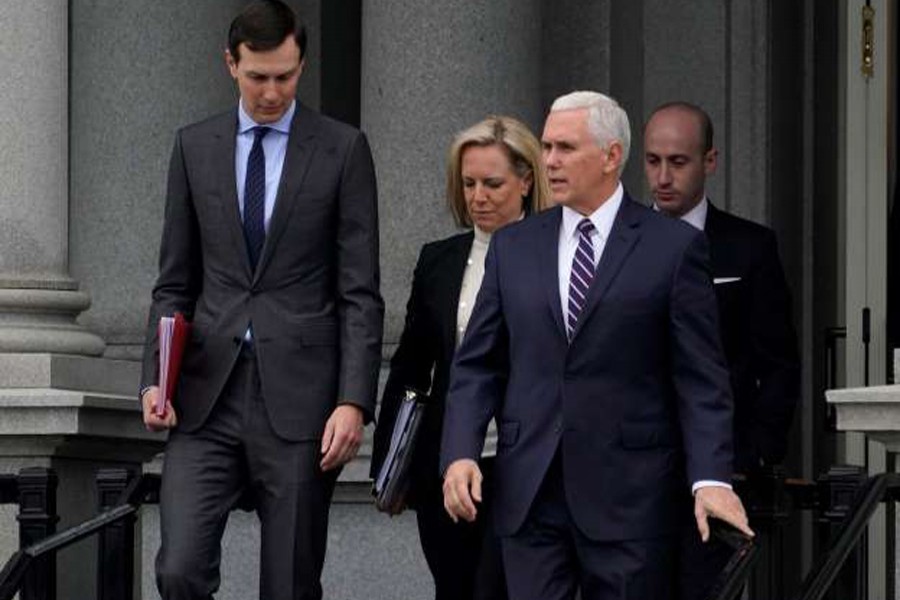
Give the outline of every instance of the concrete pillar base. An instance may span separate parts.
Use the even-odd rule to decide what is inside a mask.
[[[141,473],[144,464],[163,450],[165,435],[148,433],[141,420],[137,392],[140,364],[133,362],[43,353],[0,354],[0,473],[15,473],[24,467],[41,466],[55,469],[59,477],[57,503],[60,519],[58,530],[68,528],[97,514],[96,473],[100,468],[123,467]],[[93,536],[58,554],[58,597],[62,600],[96,597],[96,571],[97,541]],[[5,562],[18,546],[15,505],[0,506],[0,563]]]
[[[103,340],[77,323],[75,318],[90,306],[90,297],[85,293],[77,290],[77,284],[71,282],[71,289],[8,288],[0,288],[0,352],[55,353],[100,356],[106,347]]]

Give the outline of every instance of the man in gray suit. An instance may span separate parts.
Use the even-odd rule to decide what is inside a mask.
[[[304,65],[305,31],[289,7],[278,0],[262,0],[249,5],[231,24],[226,61],[242,97],[236,108],[178,131],[171,160],[159,266],[148,323],[141,396],[145,424],[152,430],[169,429],[161,494],[161,545],[156,565],[159,591],[164,599],[209,599],[218,587],[221,537],[229,514],[240,498],[252,497],[261,523],[260,597],[268,599],[321,599],[320,575],[324,559],[328,510],[339,467],[356,455],[364,423],[372,419],[381,349],[383,303],[379,293],[377,202],[373,164],[366,139],[359,131],[319,115],[295,101],[296,85]],[[194,323],[174,401],[159,415],[152,409],[159,395],[157,326],[160,316],[183,312]]]

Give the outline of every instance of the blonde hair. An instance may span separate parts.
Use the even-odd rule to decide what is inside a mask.
[[[484,147],[495,145],[503,149],[510,161],[513,170],[518,177],[526,177],[530,172],[533,182],[529,194],[523,198],[523,210],[527,214],[540,212],[550,206],[549,184],[541,164],[541,145],[525,124],[515,119],[505,116],[491,116],[457,134],[448,152],[446,198],[450,210],[459,227],[473,227],[466,206],[461,170],[462,155],[466,149],[473,146]]]

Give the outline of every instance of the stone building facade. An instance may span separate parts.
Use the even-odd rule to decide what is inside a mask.
[[[552,98],[575,89],[597,89],[617,98],[631,117],[634,141],[624,180],[632,195],[643,198],[640,133],[645,117],[657,103],[677,99],[698,103],[711,114],[723,165],[707,191],[717,205],[775,228],[793,292],[804,360],[804,401],[792,452],[795,471],[809,474],[822,466],[819,456],[822,327],[841,320],[841,261],[832,250],[839,241],[839,137],[833,125],[839,114],[842,1],[600,0],[290,0],[309,26],[310,44],[299,96],[304,103],[360,126],[370,138],[379,180],[383,294],[386,302],[385,359],[390,357],[399,335],[414,262],[422,243],[455,233],[442,196],[445,152],[453,134],[487,115],[500,112],[520,118],[538,131]],[[92,472],[104,464],[153,469],[161,441],[141,428],[136,397],[137,370],[160,236],[168,158],[177,127],[232,106],[237,97],[223,60],[226,29],[243,0],[16,0],[0,3],[0,303],[0,473],[39,463],[59,470],[62,527],[93,514]],[[367,449],[345,472],[332,517],[325,594],[337,598],[425,598],[430,585],[410,515],[389,521],[366,502]],[[224,599],[255,595],[254,517],[237,513],[226,537]],[[90,597],[94,586],[91,552],[74,551],[60,556],[59,598]],[[152,508],[143,515],[143,598],[154,597],[151,570],[158,521]],[[0,507],[0,561],[16,546],[11,508]]]

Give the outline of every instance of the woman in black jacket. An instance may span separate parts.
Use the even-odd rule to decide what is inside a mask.
[[[548,185],[540,163],[541,145],[522,122],[503,116],[487,118],[457,135],[449,150],[447,168],[447,203],[458,225],[472,230],[423,246],[413,276],[404,330],[393,358],[376,429],[371,474],[375,477],[386,454],[399,404],[406,387],[428,392],[430,397],[412,466],[412,484],[406,503],[416,510],[421,546],[435,581],[436,600],[502,599],[506,597],[499,547],[490,525],[491,483],[496,440],[493,424],[488,433],[481,462],[484,498],[475,522],[454,524],[444,510],[438,462],[444,406],[453,354],[464,334],[484,272],[484,260],[491,234],[501,227],[548,207]]]

